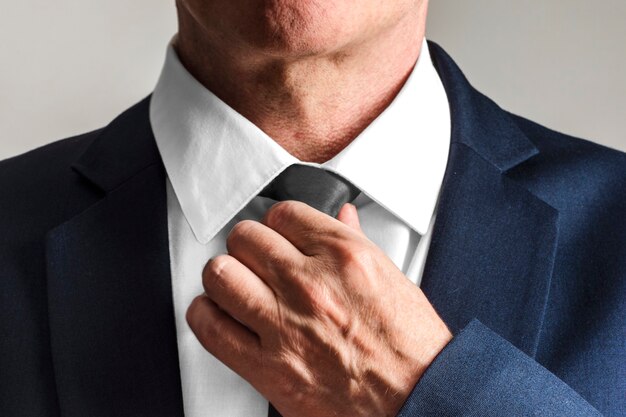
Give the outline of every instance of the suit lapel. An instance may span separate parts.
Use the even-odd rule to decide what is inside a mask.
[[[476,318],[531,356],[535,353],[549,289],[557,234],[556,223],[558,212],[498,172],[469,148],[453,143],[449,162],[451,169],[445,180],[439,204],[437,217],[421,287],[438,312],[454,333],[466,325],[471,319]]]
[[[63,416],[182,416],[182,402],[170,278],[165,177],[151,132],[148,115],[149,100],[147,99],[128,111],[106,128],[73,167],[106,193],[103,198],[80,214],[50,231],[47,236],[48,289],[52,352],[61,411]]]
[[[449,57],[435,44],[430,43],[431,53],[446,90],[450,104],[452,121],[452,136],[450,154],[437,211],[437,217],[421,287],[451,330],[455,333],[475,317],[531,356],[535,353],[549,291],[557,238],[558,212],[507,175],[512,169],[523,173],[523,162],[537,154],[538,150],[518,128],[506,113],[471,87]]]

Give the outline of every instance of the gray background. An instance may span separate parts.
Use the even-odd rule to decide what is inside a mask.
[[[557,130],[583,137],[626,151],[626,78],[626,3],[622,0],[530,0],[526,1],[480,0],[431,0],[427,37],[440,43],[454,58],[474,85],[508,110],[521,114]],[[176,30],[174,0],[29,0],[13,1],[3,0],[0,29],[0,160],[54,140],[101,127],[121,111],[150,92],[158,76],[167,43]]]

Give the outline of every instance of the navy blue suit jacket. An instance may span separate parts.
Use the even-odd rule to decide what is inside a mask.
[[[403,416],[626,416],[626,159],[623,153],[555,132],[504,111],[473,88],[443,50],[431,42],[431,53],[449,98],[452,120],[450,156],[442,188],[436,223],[421,287],[455,336],[415,386],[399,415]],[[0,163],[0,416],[86,417],[135,416],[182,417],[182,400],[171,290],[164,169],[155,144],[148,117],[149,97],[119,116],[104,129],[60,141]]]

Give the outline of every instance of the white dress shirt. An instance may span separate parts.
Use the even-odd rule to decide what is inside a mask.
[[[260,219],[273,201],[256,194],[290,164],[301,163],[256,126],[204,87],[184,68],[170,43],[163,69],[151,100],[150,119],[158,147],[167,172],[167,200],[172,284],[185,416],[190,417],[267,417],[268,403],[252,386],[203,349],[186,323],[185,313],[193,298],[202,293],[201,270],[210,257],[226,252],[225,240],[233,225],[244,219]],[[450,139],[450,117],[446,94],[431,61],[425,40],[420,55],[407,80],[391,104],[352,142],[332,159],[322,164],[309,163],[344,176],[363,192],[354,200],[364,233],[385,252],[410,280],[419,285],[430,238],[438,195],[447,162]]]

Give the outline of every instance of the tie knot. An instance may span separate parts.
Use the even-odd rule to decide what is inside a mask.
[[[295,164],[288,167],[260,192],[260,196],[271,198],[277,201],[290,200],[295,200],[303,202],[335,218],[341,207],[346,203],[353,201],[359,193],[359,189],[345,179],[338,175],[323,169],[306,165]]]

